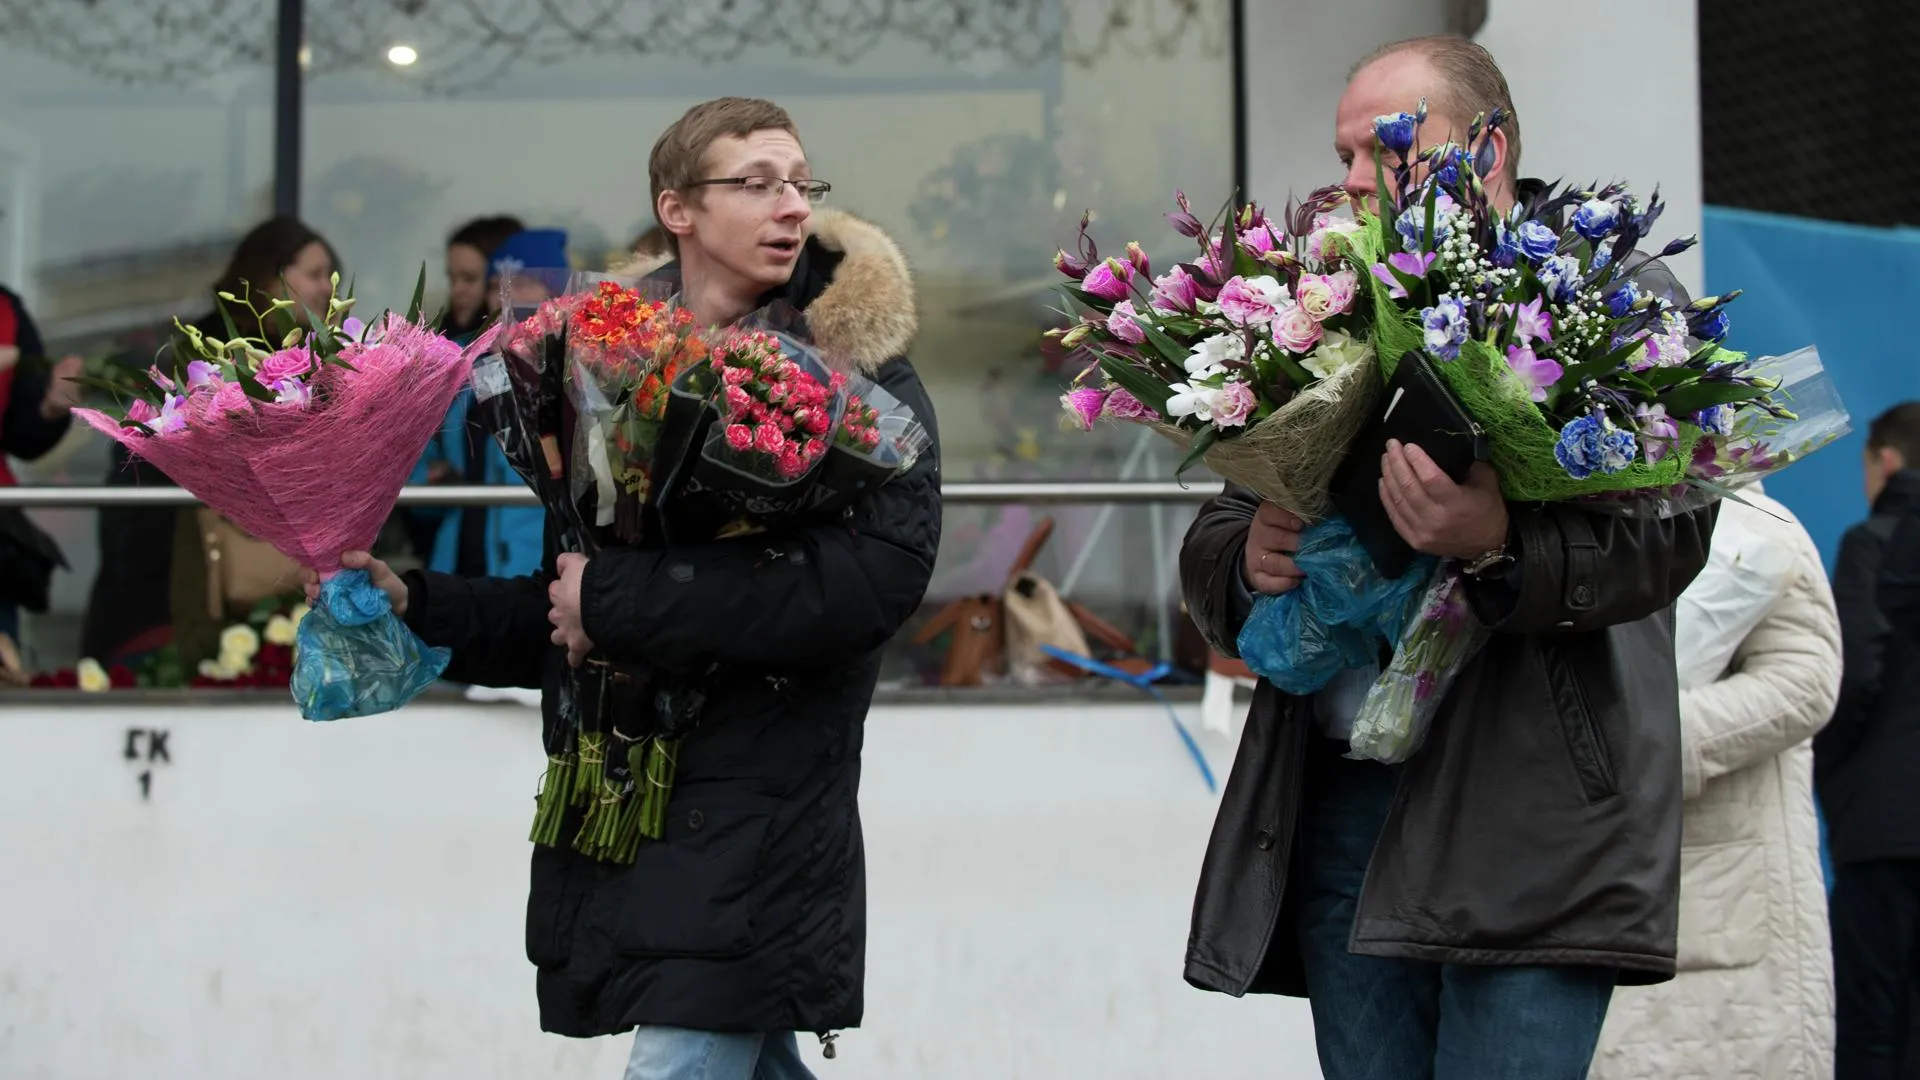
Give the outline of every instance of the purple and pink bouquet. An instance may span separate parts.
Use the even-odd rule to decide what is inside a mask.
[[[1331,215],[1346,197],[1331,187],[1315,193],[1278,220],[1251,203],[1223,216],[1223,224],[1210,229],[1195,217],[1184,194],[1176,193],[1178,211],[1165,215],[1175,230],[1198,245],[1198,257],[1152,277],[1149,258],[1138,243],[1127,244],[1124,258],[1101,258],[1082,218],[1077,254],[1058,253],[1054,264],[1074,282],[1065,290],[1079,310],[1071,324],[1048,333],[1085,360],[1084,369],[1061,402],[1068,415],[1089,431],[1100,418],[1146,424],[1190,450],[1184,468],[1203,460],[1216,472],[1312,520],[1326,512],[1327,486],[1343,446],[1365,420],[1377,380],[1364,278],[1372,241],[1350,220]]]

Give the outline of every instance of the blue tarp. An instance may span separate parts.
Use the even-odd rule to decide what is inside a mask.
[[[1767,491],[1793,509],[1807,527],[1830,569],[1842,532],[1867,514],[1861,469],[1865,430],[1875,416],[1901,401],[1920,398],[1920,347],[1913,327],[1920,322],[1920,230],[1873,228],[1709,206],[1705,208],[1702,238],[1707,292],[1716,294],[1739,287],[1744,293],[1729,309],[1733,328],[1727,344],[1755,356],[1783,354],[1809,344],[1816,346],[1852,418],[1853,434],[1767,480]]]

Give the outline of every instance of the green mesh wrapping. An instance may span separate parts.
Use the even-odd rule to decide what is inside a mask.
[[[1547,502],[1644,489],[1669,488],[1686,483],[1693,450],[1704,434],[1694,423],[1675,417],[1678,436],[1674,448],[1656,464],[1643,460],[1615,474],[1594,473],[1584,480],[1573,479],[1558,462],[1554,453],[1560,435],[1491,346],[1475,339],[1463,344],[1458,360],[1433,364],[1487,436],[1492,463],[1501,478],[1504,496],[1514,502]],[[1418,312],[1402,310],[1386,284],[1369,272],[1365,277],[1374,312],[1374,340],[1381,379],[1390,380],[1401,357],[1425,346]],[[1380,245],[1378,218],[1359,213],[1363,229],[1355,238],[1355,253],[1376,253]],[[1722,353],[1729,362],[1741,359],[1737,354]]]

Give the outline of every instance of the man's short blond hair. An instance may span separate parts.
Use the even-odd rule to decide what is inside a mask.
[[[661,193],[670,190],[686,191],[703,176],[707,154],[714,142],[728,136],[743,138],[761,130],[783,130],[799,139],[797,129],[786,110],[767,100],[725,96],[692,107],[661,134],[650,152],[649,175],[652,206],[656,213]],[[677,237],[668,234],[668,244],[677,252]]]
[[[1359,71],[1384,58],[1406,52],[1418,53],[1432,66],[1440,81],[1439,94],[1433,103],[1464,124],[1477,115],[1489,115],[1498,107],[1506,116],[1499,129],[1506,134],[1507,151],[1505,164],[1511,179],[1517,180],[1521,151],[1520,125],[1507,81],[1488,49],[1466,38],[1453,35],[1439,35],[1398,41],[1384,46],[1365,56],[1349,71],[1349,82]]]

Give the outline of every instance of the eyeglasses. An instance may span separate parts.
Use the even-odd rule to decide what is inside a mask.
[[[742,177],[710,179],[691,182],[688,187],[717,186],[735,186],[755,201],[772,201],[777,199],[785,186],[790,185],[810,204],[820,204],[831,189],[831,183],[810,179],[790,180],[769,176],[748,176]]]

